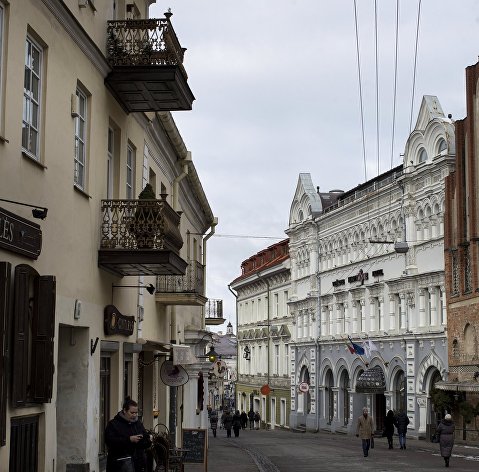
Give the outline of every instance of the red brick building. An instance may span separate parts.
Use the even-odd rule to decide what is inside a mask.
[[[449,372],[447,381],[436,384],[438,389],[449,392],[454,400],[452,408],[458,437],[469,440],[479,440],[476,424],[479,420],[479,236],[479,148],[479,132],[478,128],[479,108],[479,63],[466,68],[466,88],[467,116],[463,119],[455,122],[456,132],[456,163],[455,172],[446,177],[445,214],[445,272],[447,304],[448,358]]]

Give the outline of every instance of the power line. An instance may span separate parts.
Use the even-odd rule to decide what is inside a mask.
[[[412,128],[412,121],[413,111],[415,92],[416,73],[417,67],[417,54],[418,48],[419,32],[420,18],[421,4],[421,0],[418,0],[418,13],[417,18],[416,35],[415,50],[414,63],[413,76],[412,93],[411,106],[410,117],[409,134],[411,134]]]
[[[286,237],[282,236],[283,237],[266,236],[246,235],[223,234],[217,234],[216,232],[213,236],[213,237],[232,238],[253,239],[263,239],[280,240],[287,239]]]

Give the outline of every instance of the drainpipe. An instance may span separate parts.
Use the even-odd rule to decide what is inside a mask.
[[[316,275],[318,287],[318,291],[317,308],[318,312],[317,319],[317,334],[315,342],[316,346],[316,351],[317,365],[321,366],[320,351],[319,340],[321,336],[321,312],[321,282],[320,265],[319,236],[318,238],[317,270]],[[313,432],[318,433],[320,428],[320,405],[316,405],[316,419],[317,429]],[[316,402],[319,398],[317,381],[316,383]],[[319,235],[319,222],[316,223],[317,230]]]
[[[179,183],[182,179],[188,175],[189,168],[187,163],[191,162],[191,152],[187,151],[186,157],[180,161],[183,165],[183,169],[181,174],[176,177],[173,182],[173,202],[172,206],[175,211],[179,211],[178,195],[179,193],[178,186],[179,188]]]
[[[233,291],[230,284],[228,284],[228,290],[232,293],[235,298],[235,304],[236,326],[236,333],[237,345],[236,368],[236,381],[234,384],[234,391],[235,405],[237,405],[237,384],[239,380],[239,361],[241,354],[240,345],[239,347],[238,338],[238,308],[237,310],[238,304],[237,300],[238,298],[238,294]]]
[[[215,233],[215,228],[218,223],[218,218],[214,217],[210,227],[210,232],[204,236],[203,241],[203,255],[202,262],[204,269],[206,266],[206,249],[207,245],[206,243]],[[203,284],[203,295],[206,296],[206,277],[204,277]],[[203,307],[203,326],[205,326],[205,319],[206,315],[205,310]]]

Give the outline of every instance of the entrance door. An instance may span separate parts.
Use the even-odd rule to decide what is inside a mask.
[[[376,425],[376,429],[381,431],[384,430],[384,423],[386,412],[386,399],[384,394],[375,394],[375,413],[374,417]]]

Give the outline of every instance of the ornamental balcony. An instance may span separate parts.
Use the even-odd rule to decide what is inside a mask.
[[[171,13],[165,13],[165,18],[157,19],[145,19],[108,21],[107,34],[107,59],[112,69],[105,80],[105,84],[126,112],[147,112],[191,110],[194,97],[187,83],[187,75],[183,65],[183,61],[185,49],[180,44],[170,21]]]
[[[223,317],[223,301],[215,299],[208,299],[205,306],[205,325],[218,325],[222,324],[226,321]]]
[[[101,200],[101,224],[100,247],[98,254],[98,266],[120,276],[155,275],[184,275],[188,263],[178,255],[183,243],[180,231],[180,215],[166,202],[166,195],[161,195],[161,199],[123,200]]]
[[[197,261],[190,261],[187,267],[185,275],[161,275],[157,277],[157,283],[155,295],[155,300],[161,304],[172,305],[205,306],[207,299],[204,295],[205,284],[204,286],[205,271],[205,267]]]

